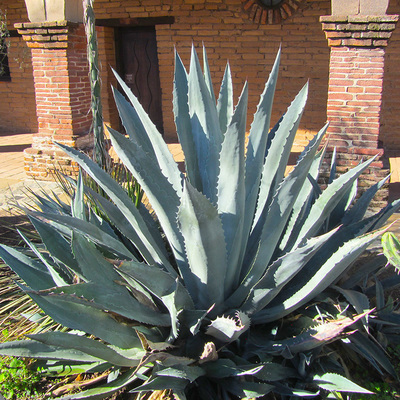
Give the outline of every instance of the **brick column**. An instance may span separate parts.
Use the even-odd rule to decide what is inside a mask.
[[[42,179],[51,178],[48,171],[59,166],[67,174],[75,174],[78,168],[52,142],[59,142],[75,148],[78,137],[86,135],[89,131],[91,123],[90,104],[90,85],[88,75],[88,66],[86,52],[86,38],[83,25],[64,21],[58,22],[26,23],[15,25],[31,50],[36,100],[36,108],[39,130],[34,136],[32,147],[25,150],[25,169],[28,175]]]
[[[370,16],[361,15],[349,16],[322,16],[320,20],[331,48],[329,76],[329,86],[327,110],[327,115],[330,125],[328,130],[330,146],[337,148],[339,172],[344,172],[348,167],[357,165],[361,159],[382,153],[379,144],[380,121],[384,72],[385,49],[398,20],[398,15]],[[368,186],[388,172],[387,170],[382,171],[383,163],[381,159],[372,164],[370,169],[359,184]]]

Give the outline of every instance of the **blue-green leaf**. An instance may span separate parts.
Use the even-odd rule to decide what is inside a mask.
[[[214,104],[216,103],[215,95],[213,86],[212,82],[211,73],[209,66],[207,54],[205,46],[204,47],[204,43],[202,48],[203,52],[203,64],[204,78]]]
[[[217,105],[217,109],[219,118],[221,133],[225,134],[232,117],[233,113],[233,89],[231,72],[229,63],[227,63],[224,74],[220,89]]]
[[[125,367],[131,367],[138,366],[140,361],[146,352],[140,348],[137,349],[132,359],[132,350],[130,357],[126,357],[122,349],[113,348],[99,341],[91,339],[87,337],[69,333],[61,332],[47,332],[34,335],[28,335],[29,338],[49,346],[61,347],[67,350],[68,349],[75,350],[89,355],[97,359],[105,360],[114,365]]]
[[[215,205],[217,195],[216,191],[219,172],[219,155],[223,138],[220,128],[216,106],[205,81],[194,46],[192,46],[190,69],[188,83],[188,89],[189,111],[191,120],[193,137],[195,145],[202,183],[203,192]]]
[[[258,196],[261,177],[265,156],[268,136],[268,132],[270,128],[271,114],[273,101],[278,75],[281,51],[279,50],[267,83],[261,96],[254,119],[251,126],[246,154],[245,175],[246,201],[244,220],[244,237],[248,236],[250,232],[252,224]]]
[[[174,271],[165,257],[163,252],[152,238],[152,236],[143,218],[133,202],[126,192],[104,171],[95,163],[83,154],[76,150],[60,144],[57,144],[91,176],[108,195],[124,214],[139,236],[143,245],[137,249],[149,264],[156,264],[163,265],[170,271]],[[140,242],[135,245],[139,246]]]
[[[187,177],[189,181],[198,191],[202,192],[202,186],[196,150],[193,136],[191,135],[192,129],[189,112],[188,95],[188,78],[186,70],[178,54],[175,49],[175,70],[174,79],[173,102],[173,108],[177,133],[184,154]]]
[[[374,394],[374,393],[363,388],[353,382],[342,376],[334,373],[326,373],[322,376],[316,375],[314,377],[313,382],[323,389],[333,391],[344,392],[357,393]]]
[[[256,210],[253,225],[253,229],[257,225],[261,215],[272,199],[277,187],[283,179],[296,133],[305,107],[308,94],[308,83],[301,90],[289,107],[278,127],[272,140],[266,156],[263,168]]]
[[[183,277],[188,290],[192,297],[197,309],[207,309],[215,303],[219,307],[223,304],[224,294],[223,286],[226,275],[227,263],[226,247],[222,223],[216,209],[205,196],[200,193],[189,184],[191,183],[186,182],[178,215],[178,219],[185,242],[187,258],[189,263],[190,273]]]
[[[0,245],[0,256],[9,267],[32,289],[37,290],[47,289],[56,286],[54,281],[51,275],[45,266],[40,262],[12,248],[5,245]]]
[[[247,106],[248,88],[246,83],[237,107],[226,132],[220,155],[220,174],[218,182],[218,211],[221,216],[227,246],[228,262],[228,267],[225,282],[225,289],[226,293],[230,293],[238,285],[240,274],[240,268],[239,257],[246,242],[243,238],[243,217],[245,210],[244,155],[245,149],[245,135]]]
[[[278,319],[283,317],[313,298],[324,290],[336,280],[348,267],[368,246],[372,242],[383,233],[384,230],[354,238],[345,243],[325,261],[321,265],[317,265],[306,272],[295,276],[281,291],[277,297],[271,302],[269,307],[253,316],[253,320],[257,323],[263,323]],[[313,263],[311,259],[309,263]]]
[[[305,221],[296,241],[295,246],[296,246],[304,240],[317,234],[326,219],[340,201],[342,197],[348,190],[352,186],[354,182],[370,164],[374,161],[376,157],[373,157],[342,175],[330,184],[323,192],[320,197],[316,200],[311,209],[307,219]]]
[[[184,251],[183,238],[176,223],[176,218],[181,196],[182,189],[177,193],[171,184],[162,173],[156,163],[138,145],[112,129],[110,127],[109,131],[113,146],[118,156],[138,181],[145,192],[157,216],[163,230],[170,244],[179,268],[187,269],[187,262],[185,258]]]
[[[34,340],[21,340],[15,341],[0,343],[0,354],[7,356],[22,357],[40,359],[59,360],[63,360],[95,363],[101,361],[100,359],[96,357],[76,349],[68,349],[61,346],[50,345],[38,342]]]
[[[127,132],[132,140],[143,147],[146,152],[155,156],[163,173],[171,183],[177,192],[180,190],[181,186],[182,175],[169,149],[162,136],[143,108],[138,100],[133,94],[131,90],[114,70],[113,71],[119,84],[125,93],[131,103],[132,107],[128,104],[122,95],[117,95],[118,91],[114,90],[115,99],[118,107],[125,104],[126,111],[120,116],[124,123],[128,120],[133,121],[134,127],[127,127]]]
[[[99,309],[88,300],[69,295],[34,292],[28,291],[28,293],[44,312],[54,319],[57,322],[68,328],[83,331],[94,335],[105,341],[118,347],[124,348],[139,347],[140,343],[138,338],[134,329],[126,324],[121,322],[117,322],[110,313],[107,313]]]

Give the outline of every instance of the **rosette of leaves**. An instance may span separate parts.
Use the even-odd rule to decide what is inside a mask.
[[[26,283],[22,287],[47,315],[70,330],[29,335],[27,340],[1,344],[0,353],[42,359],[41,372],[100,372],[107,382],[79,393],[64,395],[64,399],[102,399],[127,386],[137,393],[168,389],[178,398],[218,399],[256,397],[274,393],[282,397],[323,396],[332,392],[368,392],[345,377],[345,368],[329,343],[345,338],[349,329],[354,333],[369,317],[371,310],[341,309],[327,294],[364,250],[382,233],[382,225],[399,206],[397,201],[374,215],[365,216],[369,203],[384,181],[368,189],[356,202],[357,180],[375,159],[367,160],[335,179],[321,192],[317,182],[325,150],[319,148],[327,125],[308,143],[290,174],[285,174],[292,145],[306,102],[308,86],[303,87],[282,118],[270,129],[272,105],[279,65],[279,52],[257,108],[246,145],[247,82],[235,108],[230,67],[226,68],[217,101],[214,95],[206,53],[203,49],[204,71],[193,48],[189,74],[176,53],[173,105],[178,136],[185,156],[185,175],[180,171],[161,135],[124,82],[116,75],[125,95],[114,90],[115,100],[128,137],[109,128],[112,144],[119,157],[142,187],[151,206],[151,212],[142,204],[137,208],[124,189],[94,162],[74,149],[58,145],[102,187],[107,198],[93,192],[78,179],[72,205],[60,203],[56,206],[38,195],[39,211],[27,212],[43,243],[38,246],[28,241],[30,252],[1,246],[0,256]],[[95,208],[88,206],[85,195],[97,203]]]

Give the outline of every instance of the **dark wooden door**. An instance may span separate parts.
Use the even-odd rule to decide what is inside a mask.
[[[163,124],[161,98],[161,91],[157,51],[156,32],[154,26],[147,27],[129,28],[120,28],[117,40],[119,51],[119,72],[127,84],[138,99],[160,132],[163,133]]]

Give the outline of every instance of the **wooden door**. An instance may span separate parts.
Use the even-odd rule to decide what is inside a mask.
[[[119,72],[126,83],[138,99],[160,132],[163,133],[163,125],[160,82],[157,50],[156,33],[154,26],[147,27],[127,28],[120,28],[117,37],[117,42],[119,50],[119,58],[118,66]]]

